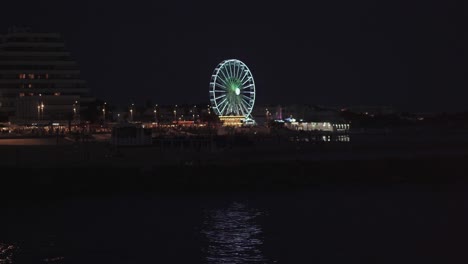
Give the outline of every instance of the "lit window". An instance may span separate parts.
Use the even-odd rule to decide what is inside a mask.
[[[25,95],[25,93],[19,93],[20,98],[21,97],[24,97]]]
[[[26,79],[26,74],[19,74],[19,79]]]
[[[31,79],[35,79],[35,75],[33,74],[28,74],[28,78]]]
[[[32,84],[28,84],[28,88],[32,88],[33,87]]]
[[[49,79],[49,76],[46,72],[45,77],[45,79]]]
[[[59,92],[55,92],[54,95],[56,96],[60,96],[60,93]]]
[[[29,96],[34,96],[34,93],[29,93]]]

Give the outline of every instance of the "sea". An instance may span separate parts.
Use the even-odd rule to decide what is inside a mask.
[[[407,184],[326,184],[294,191],[255,191],[207,193],[199,192],[173,194],[169,193],[137,195],[81,196],[57,199],[12,201],[7,199],[0,200],[0,263],[85,263],[89,264],[158,263],[224,264],[267,263],[466,263],[468,194],[465,185]]]

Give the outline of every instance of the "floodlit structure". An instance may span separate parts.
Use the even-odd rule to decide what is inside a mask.
[[[217,67],[216,67],[211,77],[210,88],[210,100],[212,108],[222,121],[224,116],[235,116],[235,118],[227,118],[230,125],[240,125],[242,120],[251,118],[251,114],[255,103],[255,83],[251,72],[247,66],[239,60],[233,59],[222,61]],[[232,120],[238,120],[238,124],[232,124]]]
[[[348,132],[350,128],[350,124],[348,123],[342,123],[320,122],[298,122],[294,120],[291,122],[287,122],[284,127],[291,129],[291,130],[306,131],[315,131],[336,132]]]
[[[246,118],[243,116],[220,116],[219,118],[223,125],[224,126],[229,126],[238,127],[242,126],[243,122],[243,120]]]

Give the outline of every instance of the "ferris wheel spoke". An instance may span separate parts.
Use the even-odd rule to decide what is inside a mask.
[[[249,88],[254,86],[254,84],[250,84],[246,86],[242,86],[242,90],[243,89]]]
[[[242,101],[239,103],[239,107],[243,115],[245,116],[247,112],[247,109]]]
[[[239,109],[242,115],[245,116],[244,107],[243,109],[241,105],[239,105]]]
[[[237,79],[239,77],[237,76],[238,74],[237,75],[238,69],[238,65],[235,63],[234,62],[233,69],[233,77]]]
[[[218,75],[218,76],[216,80],[220,79],[224,84],[227,84],[226,79],[224,76]]]
[[[244,69],[244,74],[241,79],[241,81],[242,83],[247,76],[248,78],[249,72],[249,71]]]
[[[232,79],[232,67],[231,63],[227,63],[227,67],[226,70],[227,68],[227,73],[230,79],[231,77]]]
[[[218,104],[215,100],[215,103],[217,103],[217,107],[219,111],[220,106],[221,106],[226,103],[227,103],[227,98],[225,98],[219,103]]]
[[[224,112],[226,108],[229,104],[227,103],[226,104],[225,103],[221,111],[220,112],[221,115],[224,115]],[[227,99],[226,101],[227,102]]]
[[[238,81],[242,80],[242,75],[244,72],[244,67],[241,66],[243,65],[239,65],[239,70],[237,72],[237,78],[240,80]]]
[[[223,69],[222,71],[223,75],[227,81],[228,79],[229,81],[230,76],[229,69],[229,64],[227,63]]]
[[[241,84],[243,85],[252,79],[252,77],[250,76]]]
[[[246,116],[247,118],[250,114],[252,108],[248,107],[250,106],[245,105],[244,106],[246,109],[245,117]]]
[[[244,97],[246,98],[242,98],[242,101],[250,108],[252,105],[248,102],[250,101],[246,101],[251,99],[248,97]]]
[[[239,110],[237,105],[233,105],[231,108],[231,112],[235,114],[235,115],[239,115],[238,112],[239,114]]]
[[[245,105],[244,107],[246,108],[246,111],[244,115],[246,116],[244,117],[246,117],[250,116],[251,112],[251,111],[248,110],[252,108],[249,108],[249,107]]]
[[[231,62],[230,64],[231,76],[233,79],[235,76],[235,63]]]
[[[226,94],[223,94],[217,97],[215,97],[215,101],[216,100],[226,97]]]
[[[224,73],[224,68],[221,68],[218,72],[218,78],[224,77],[222,78],[226,79],[226,75]]]
[[[242,105],[245,109],[246,111],[244,115],[247,116],[249,113],[249,109],[251,109],[250,105],[244,100],[242,100]]]
[[[237,68],[236,70],[237,66],[234,62],[233,64],[233,77],[237,79]]]
[[[231,76],[228,68],[227,67],[225,72],[226,80],[230,80]]]
[[[226,81],[228,78],[225,73],[224,71],[225,69],[224,68],[219,71],[223,76],[225,78],[223,79],[226,85],[227,85],[227,82]],[[221,77],[219,74],[218,77]]]
[[[224,91],[223,92],[227,90],[228,90],[227,87],[220,83],[215,83],[216,86],[223,89]]]
[[[251,98],[243,94],[240,95],[247,100],[250,100]]]
[[[241,94],[241,97],[242,95],[243,99],[246,99],[249,103],[249,107],[251,102],[252,102],[252,98],[244,95],[245,94]]]
[[[226,80],[221,76],[218,76],[218,78],[216,80],[220,79],[223,84],[227,86],[228,84]]]
[[[229,102],[228,101],[227,98],[222,99],[224,100],[220,100],[222,101],[218,103],[218,108],[224,104]]]
[[[244,110],[239,104],[237,108],[238,108],[238,115],[245,116]]]
[[[227,82],[229,81],[229,73],[224,71],[222,71],[223,75],[223,78],[225,82],[226,80],[226,84],[227,86]]]
[[[248,91],[243,91],[245,92],[241,92],[241,94],[245,95],[249,98],[251,98],[254,94],[254,92]]]
[[[237,64],[236,65],[236,69],[237,67],[236,72],[236,79],[239,79],[240,77],[241,66]]]
[[[244,66],[242,65],[240,66],[239,75],[239,79],[241,82],[245,74],[245,70],[246,71]]]
[[[235,78],[235,66],[232,62],[230,65],[230,74],[231,78]]]

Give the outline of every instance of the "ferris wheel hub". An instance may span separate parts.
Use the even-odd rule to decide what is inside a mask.
[[[238,95],[240,94],[240,89],[239,88],[235,88],[235,94]]]

